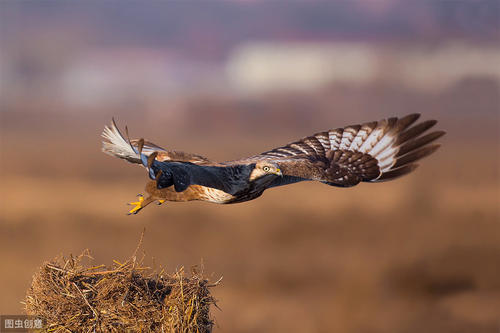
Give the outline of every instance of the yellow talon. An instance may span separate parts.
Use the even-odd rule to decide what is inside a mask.
[[[131,205],[135,206],[135,207],[131,209],[128,213],[129,214],[136,214],[139,210],[143,208],[142,205],[143,201],[144,203],[144,198],[141,194],[139,197],[139,201],[134,202],[130,202],[129,205]]]
[[[164,199],[159,199],[158,202],[159,205],[163,204],[166,200]]]

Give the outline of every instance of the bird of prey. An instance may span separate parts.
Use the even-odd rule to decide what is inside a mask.
[[[431,154],[441,146],[433,142],[446,133],[442,131],[426,132],[438,122],[434,120],[428,120],[417,123],[420,114],[411,114],[401,118],[393,117],[377,121],[343,127],[317,133],[286,145],[257,155],[233,161],[215,162],[199,155],[176,151],[169,151],[141,138],[130,140],[126,128],[126,136],[122,135],[113,118],[110,127],[106,126],[102,134],[104,139],[102,149],[105,153],[145,166],[150,178],[146,185],[147,198],[140,195],[138,201],[130,203],[133,207],[128,214],[135,214],[150,203],[156,201],[160,204],[166,201],[186,201],[199,200],[223,204],[236,203],[252,200],[260,196],[266,189],[303,181],[318,181],[328,185],[340,187],[350,187],[362,182],[380,182],[394,179],[412,172],[417,166],[416,161]]]

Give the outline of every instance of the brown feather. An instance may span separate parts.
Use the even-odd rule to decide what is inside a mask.
[[[142,138],[140,138],[137,143],[137,147],[140,155],[141,153],[142,155],[142,151],[144,146],[144,139]]]
[[[400,156],[404,155],[409,152],[425,145],[434,141],[442,136],[447,132],[444,131],[435,131],[424,136],[410,140],[406,142],[400,147],[398,152],[395,156]]]
[[[391,169],[390,171],[383,173],[378,179],[377,177],[377,181],[382,181],[391,180],[405,175],[415,170],[418,166],[418,164],[409,164],[396,169]]]
[[[437,150],[441,145],[439,144],[432,144],[434,145],[429,145],[421,148],[417,150],[411,152],[398,158],[392,168],[394,169],[412,162],[416,161],[425,157],[431,154]]]
[[[158,154],[158,152],[156,151],[152,153],[148,156],[147,161],[148,168],[152,168],[151,167]]]
[[[418,136],[430,128],[434,126],[437,122],[436,120],[427,120],[412,127],[407,130],[399,135],[396,141],[396,145],[399,145],[409,140]]]
[[[414,123],[420,118],[420,114],[416,113],[415,113],[413,114],[412,114],[405,116],[398,120],[396,127],[398,132],[402,132]]]

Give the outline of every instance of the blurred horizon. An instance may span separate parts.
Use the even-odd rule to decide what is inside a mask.
[[[366,1],[338,2],[292,2],[285,6],[279,2],[211,2],[207,3],[153,2],[146,5],[133,1],[123,5],[110,1],[105,3],[91,1],[74,3],[60,2],[6,1],[1,4],[0,22],[2,111],[22,98],[28,88],[31,97],[50,104],[51,99],[67,107],[66,112],[89,111],[99,106],[115,106],[132,102],[143,103],[153,99],[160,103],[199,95],[245,96],[278,91],[312,91],[329,84],[361,85],[377,82],[399,85],[418,91],[440,91],[448,89],[470,78],[498,81],[500,77],[500,48],[499,5],[497,1],[429,1],[387,0],[375,3]],[[158,108],[151,112],[164,112]]]

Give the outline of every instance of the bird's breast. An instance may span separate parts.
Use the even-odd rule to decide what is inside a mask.
[[[234,196],[221,190],[220,190],[213,188],[201,186],[197,186],[200,194],[200,198],[199,200],[207,201],[215,203],[226,203],[233,200]]]

